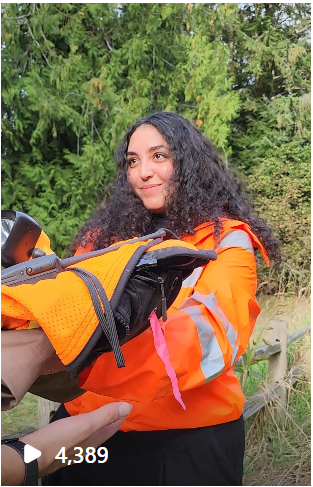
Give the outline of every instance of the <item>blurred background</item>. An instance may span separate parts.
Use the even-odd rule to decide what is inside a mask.
[[[19,210],[28,213],[40,223],[51,240],[52,247],[59,256],[63,256],[75,233],[106,194],[106,187],[115,175],[114,153],[125,131],[138,118],[154,111],[174,111],[192,120],[205,135],[211,139],[227,163],[238,171],[261,216],[267,220],[282,243],[283,263],[281,269],[267,268],[260,262],[258,294],[263,310],[251,345],[252,349],[266,338],[269,320],[274,317],[287,320],[290,332],[310,325],[310,217],[311,5],[307,3],[153,3],[149,4],[131,3],[2,3],[2,208]],[[287,425],[275,425],[269,406],[255,418],[247,421],[248,441],[245,470],[246,485],[309,485],[309,451],[310,399],[308,354],[310,349],[309,339],[303,338],[288,352],[289,362],[306,364],[303,377],[290,394]],[[12,412],[3,414],[3,427],[8,431],[36,423],[37,399],[30,395]],[[238,373],[248,396],[265,385],[267,367],[258,363]]]

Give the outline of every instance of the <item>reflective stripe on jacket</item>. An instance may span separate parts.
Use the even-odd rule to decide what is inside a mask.
[[[257,284],[254,246],[259,248],[268,265],[268,258],[264,248],[247,224],[238,221],[224,220],[218,244],[214,241],[213,224],[206,223],[197,227],[195,235],[182,238],[200,249],[216,249],[218,256],[217,260],[197,269],[184,281],[182,289],[168,312],[168,320],[161,324],[167,344],[171,363],[176,373],[186,412],[172,395],[172,387],[163,363],[157,354],[154,345],[151,328],[122,347],[126,365],[125,369],[117,369],[112,353],[106,354],[97,359],[96,363],[80,374],[80,387],[89,391],[65,405],[71,415],[87,412],[115,400],[126,400],[134,405],[132,412],[122,425],[121,430],[154,430],[202,427],[232,421],[240,417],[245,399],[238,380],[233,371],[233,365],[246,348],[260,310],[255,298]]]

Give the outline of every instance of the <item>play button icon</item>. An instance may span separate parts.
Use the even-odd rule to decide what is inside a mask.
[[[25,463],[29,463],[34,460],[38,458],[42,455],[42,452],[35,448],[30,445],[26,444],[25,443],[24,452],[24,461]]]

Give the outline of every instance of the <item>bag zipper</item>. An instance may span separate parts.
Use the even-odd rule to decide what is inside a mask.
[[[130,327],[126,320],[124,319],[120,313],[115,312],[114,314],[114,318],[125,328],[125,337],[122,339],[124,340],[127,338],[130,333]]]
[[[164,282],[163,278],[158,276],[158,280],[160,284],[161,292],[161,302],[162,318],[164,322],[167,320],[167,315],[166,311],[167,307],[166,304],[166,298],[164,288]]]

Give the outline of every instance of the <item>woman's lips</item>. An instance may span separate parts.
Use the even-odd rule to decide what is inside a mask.
[[[162,185],[160,184],[155,184],[157,185],[152,185],[141,187],[141,189],[144,193],[148,193],[151,192],[157,188],[158,188]]]

